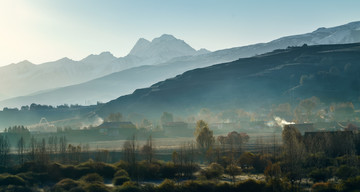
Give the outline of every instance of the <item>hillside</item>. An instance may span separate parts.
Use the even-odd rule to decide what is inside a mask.
[[[298,104],[299,100],[310,97],[315,96],[325,103],[351,101],[357,104],[360,91],[360,44],[345,44],[341,45],[325,45],[294,47],[274,51],[266,54],[208,67],[189,71],[170,79],[155,84],[148,88],[136,90],[133,94],[120,97],[104,105],[98,113],[104,116],[111,112],[120,111],[124,113],[140,113],[152,116],[160,115],[163,111],[182,113],[194,112],[202,108],[217,110],[240,108],[252,111],[261,108],[268,109],[274,104],[285,103]]]

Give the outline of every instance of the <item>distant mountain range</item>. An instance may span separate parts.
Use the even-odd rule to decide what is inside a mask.
[[[181,114],[190,114],[205,108],[217,111],[242,108],[248,111],[255,111],[259,109],[269,110],[273,104],[288,103],[296,105],[303,99],[315,96],[326,104],[351,101],[355,105],[359,105],[360,85],[360,43],[352,44],[323,45],[292,47],[249,58],[240,59],[232,62],[210,66],[205,68],[191,70],[177,76],[155,84],[148,88],[138,89],[132,94],[120,97],[104,105],[97,113],[104,117],[113,112],[121,112],[125,114],[134,113],[143,114],[149,117],[159,117],[165,111]]]
[[[145,65],[159,64],[175,57],[188,56],[200,54],[204,50],[196,51],[183,41],[177,39],[170,35],[163,35],[150,42],[144,39],[140,39],[128,55],[121,58],[116,58],[109,52],[104,52],[98,55],[91,55],[79,61],[74,61],[68,58],[64,58],[53,62],[49,62],[38,65],[33,64],[29,61],[25,61],[15,64],[8,65],[0,68],[0,85],[0,100],[18,96],[39,94],[38,91],[42,92],[47,90],[81,83],[110,74],[116,72],[130,68]],[[41,99],[36,101],[40,103],[44,103]]]
[[[147,87],[157,82],[173,77],[186,71],[198,68],[210,66],[219,63],[233,61],[240,58],[249,57],[279,49],[283,49],[290,46],[329,44],[339,44],[360,42],[360,22],[355,22],[332,28],[320,28],[313,32],[305,34],[285,37],[269,42],[211,52],[204,50],[200,50],[196,51],[183,41],[176,38],[170,35],[164,35],[150,42],[144,39],[139,39],[137,43],[126,57],[122,58],[115,58],[109,53],[105,53],[98,55],[92,55],[81,61],[77,62],[66,59],[58,65],[52,64],[55,66],[72,66],[72,71],[65,68],[60,67],[50,70],[33,70],[33,68],[40,68],[41,65],[48,66],[50,63],[35,66],[28,62],[19,63],[0,68],[0,75],[4,74],[7,78],[0,80],[5,86],[0,89],[0,95],[16,92],[17,95],[24,95],[26,96],[16,97],[0,101],[0,107],[16,107],[33,103],[57,105],[66,103],[71,104],[84,104],[95,103],[99,101],[105,102],[123,95],[132,93],[135,89]],[[35,85],[38,92],[26,95],[18,93],[19,90],[24,91],[34,90]],[[17,69],[17,65],[22,66]],[[76,65],[78,68],[73,70]]]
[[[191,56],[200,54],[209,53],[206,49],[202,49],[197,51],[190,46],[182,40],[177,39],[171,35],[165,34],[160,37],[153,39],[151,42],[145,39],[140,38],[130,52],[129,55],[139,57],[147,60],[151,60],[152,62],[157,64],[162,63],[169,60],[173,58],[185,56]]]

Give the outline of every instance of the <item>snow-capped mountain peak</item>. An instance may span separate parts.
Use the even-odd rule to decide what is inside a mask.
[[[182,40],[178,39],[173,36],[168,34],[164,34],[159,37],[155,38],[150,42],[147,40],[142,38],[138,40],[134,47],[129,54],[135,56],[142,58],[150,58],[155,61],[159,63],[164,62],[170,59],[177,57],[185,56],[190,55],[194,55],[198,52]]]
[[[296,46],[300,46],[304,44],[312,45],[327,44],[340,44],[353,43],[360,42],[360,22],[352,22],[347,24],[339,26],[328,28],[322,27],[310,33],[303,34],[299,35],[283,37],[270,42],[270,43],[278,45]]]
[[[164,34],[159,37],[157,38],[154,38],[152,42],[167,41],[178,40],[180,39],[176,39],[173,35],[168,34]]]

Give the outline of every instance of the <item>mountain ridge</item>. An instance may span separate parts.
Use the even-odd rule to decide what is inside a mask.
[[[257,56],[241,59],[231,62],[188,71],[175,77],[157,83],[147,88],[138,89],[129,95],[122,96],[105,104],[98,113],[103,116],[111,112],[134,113],[156,116],[165,111],[181,114],[198,111],[202,108],[208,108],[212,110],[221,110],[235,108],[239,108],[251,111],[255,111],[262,108],[270,109],[271,105],[292,102],[296,105],[300,100],[315,96],[325,103],[342,102],[350,102],[359,103],[358,98],[360,91],[360,77],[355,74],[360,74],[360,67],[358,63],[360,59],[360,43],[353,44],[331,45],[320,45],[296,47],[275,51]],[[291,98],[290,92],[294,93],[295,101]],[[330,90],[332,95],[327,94]]]
[[[0,89],[0,100],[31,94],[40,91],[78,84],[129,68],[144,65],[152,65],[166,61],[174,57],[188,55],[180,51],[168,49],[164,51],[153,52],[150,57],[139,57],[135,55],[128,54],[127,56],[118,58],[114,57],[110,52],[103,52],[96,55],[92,54],[78,61],[75,61],[65,57],[55,61],[46,62],[38,65],[33,64],[24,66],[22,62],[15,64],[11,64],[6,66],[0,67],[0,74],[2,77],[0,80],[0,84],[4,85]],[[166,36],[160,36],[157,41],[161,41],[161,44],[164,48],[173,46],[171,45],[166,45],[166,39],[170,38]],[[185,41],[172,37],[172,44],[181,44]],[[192,49],[188,44],[186,49]],[[196,50],[190,53],[196,55]],[[11,86],[6,82],[12,82]],[[182,50],[181,46],[178,50]],[[153,49],[150,46],[149,49]]]
[[[32,95],[31,99],[26,97],[18,98],[14,98],[0,102],[0,106],[12,106],[27,105],[34,102],[46,104],[59,105],[59,100],[65,100],[71,103],[83,104],[84,100],[88,100],[91,103],[96,103],[97,101],[106,102],[119,96],[133,92],[135,89],[149,86],[159,81],[176,76],[188,70],[209,66],[214,64],[227,62],[264,53],[278,49],[283,49],[290,46],[302,46],[304,43],[310,45],[323,42],[331,36],[342,37],[345,33],[347,38],[334,38],[338,41],[332,43],[339,43],[346,42],[350,39],[353,42],[360,42],[359,28],[360,22],[354,22],[344,25],[328,28],[320,28],[310,33],[284,37],[265,43],[259,43],[257,44],[220,50],[209,53],[199,54],[188,56],[175,57],[157,65],[150,66],[149,63],[142,62],[141,58],[130,54],[125,58],[141,65],[134,68],[130,67],[123,72],[119,71],[82,83],[60,88],[53,90],[53,94],[47,93],[48,97],[53,97],[57,96],[59,99],[46,100],[40,99],[45,97],[45,95]],[[139,39],[138,42],[140,41],[152,43],[144,39]]]

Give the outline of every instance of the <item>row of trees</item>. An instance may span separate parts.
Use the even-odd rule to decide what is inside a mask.
[[[16,154],[10,153],[11,147],[10,141],[7,135],[0,135],[0,166],[6,167],[10,165],[17,164],[22,164],[28,161],[33,162],[37,162],[42,164],[46,164],[51,161],[56,161],[66,163],[78,163],[89,158],[90,148],[88,144],[84,145],[78,145],[68,144],[66,137],[64,136],[56,137],[58,136],[49,136],[46,140],[45,138],[39,139],[32,136],[28,139],[22,136],[18,140],[15,146],[12,147],[16,149]],[[95,157],[100,159],[101,154],[99,157],[96,153]]]
[[[220,136],[216,138],[206,122],[198,121],[194,131],[196,142],[184,144],[172,152],[171,159],[167,162],[156,161],[158,156],[153,139],[150,135],[146,142],[140,147],[135,135],[125,142],[122,148],[122,157],[114,160],[118,163],[106,165],[100,161],[105,162],[109,160],[110,152],[98,151],[95,156],[96,163],[90,161],[83,163],[84,157],[89,149],[84,146],[76,146],[68,144],[65,137],[50,137],[46,139],[36,139],[32,137],[30,141],[19,138],[17,149],[17,155],[18,161],[25,165],[29,161],[42,165],[46,170],[57,171],[66,176],[77,179],[94,170],[98,170],[100,166],[102,170],[96,172],[113,179],[117,186],[132,180],[137,181],[148,179],[170,178],[176,180],[187,178],[195,179],[199,181],[212,180],[216,182],[226,176],[236,183],[236,176],[242,173],[264,173],[266,177],[266,186],[273,191],[284,191],[284,189],[295,191],[302,187],[301,180],[310,178],[315,182],[326,182],[329,187],[333,186],[329,179],[334,178],[344,183],[349,178],[359,176],[360,159],[353,150],[348,150],[344,156],[337,155],[331,156],[320,150],[333,147],[336,145],[329,145],[316,151],[310,150],[307,145],[306,140],[294,126],[285,126],[282,134],[283,142],[280,153],[274,145],[268,148],[274,147],[274,150],[259,150],[255,153],[244,150],[243,145],[249,140],[249,136],[244,133],[231,132],[224,136]],[[0,140],[1,148],[0,155],[6,154],[10,157],[7,150],[7,138],[3,136]],[[52,161],[67,163],[72,165],[64,166],[52,163]],[[198,162],[204,163],[207,167],[200,169]],[[125,170],[126,174],[114,172]],[[265,182],[261,185],[265,188]],[[316,184],[314,189],[320,185]],[[233,184],[233,188],[238,184]]]
[[[72,104],[70,105],[66,104],[55,106],[55,107],[51,105],[44,105],[33,103],[29,106],[30,105],[21,106],[20,109],[22,111],[38,111],[45,110],[62,109],[73,109],[83,107],[83,106],[76,104]],[[6,107],[2,109],[4,112],[11,111],[19,111],[19,109],[17,108],[10,108]],[[102,105],[102,103],[97,103],[97,105]]]

